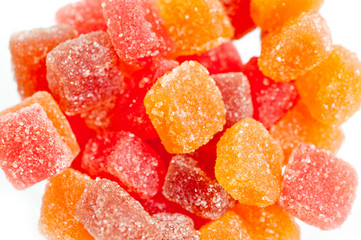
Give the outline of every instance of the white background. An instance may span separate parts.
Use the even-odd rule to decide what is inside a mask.
[[[9,0],[3,1],[0,10],[0,107],[0,111],[15,104],[20,101],[17,92],[10,65],[10,57],[8,49],[8,40],[12,32],[33,28],[50,26],[54,24],[54,16],[57,9],[72,0]],[[0,169],[0,240],[30,240],[43,239],[36,229],[41,205],[41,198],[44,190],[45,182],[40,183],[24,191],[15,191],[5,177]],[[353,51],[361,58],[361,14],[361,2],[357,0],[326,0],[321,12],[330,26],[335,44],[341,44]],[[338,239],[357,240],[361,239],[361,188],[359,188],[357,197],[351,215],[341,228],[331,231],[324,232],[313,227],[300,223],[302,231],[302,239],[315,239],[319,240],[328,239]],[[357,169],[359,176],[361,176],[361,112],[359,112],[343,126],[346,137],[344,144],[338,156],[349,162]],[[251,56],[259,55],[259,32],[257,31],[236,43],[245,64]]]

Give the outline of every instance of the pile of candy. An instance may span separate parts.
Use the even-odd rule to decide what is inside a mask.
[[[323,0],[83,0],[59,9],[56,15],[57,26],[14,33],[9,41],[13,67],[22,102],[0,113],[0,166],[16,189],[24,189],[49,178],[43,198],[39,227],[41,233],[48,239],[150,239],[154,240],[203,239],[300,239],[300,230],[293,217],[324,230],[336,229],[345,221],[351,210],[358,182],[356,173],[352,166],[335,156],[344,138],[340,126],[361,107],[361,64],[355,54],[341,46],[333,45],[328,25],[318,12]],[[244,65],[232,41],[240,38],[257,27],[262,29],[261,54]]]

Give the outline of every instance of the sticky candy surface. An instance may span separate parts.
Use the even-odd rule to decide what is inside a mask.
[[[297,79],[296,85],[302,99],[312,116],[319,121],[328,125],[335,124],[339,125],[345,121],[355,113],[360,108],[361,100],[361,64],[356,55],[339,45],[334,47],[332,54],[318,66]]]
[[[217,157],[215,169],[215,174],[218,181],[229,193],[230,195],[241,203],[263,207],[274,204],[279,196],[280,190],[282,166],[284,159],[281,147],[269,134],[262,124],[249,118],[240,121],[226,131],[217,144]]]
[[[76,203],[78,202],[86,187],[91,181],[90,177],[75,170],[71,169],[67,169],[61,174],[51,178],[49,183],[47,185],[43,199],[39,223],[39,230],[46,238],[51,240],[62,239],[76,240],[79,239],[90,240],[94,239],[84,228],[84,226],[79,221],[75,219],[76,211]]]
[[[39,104],[35,103],[18,111],[4,115],[0,119],[0,165],[9,180],[17,190],[26,189],[34,184],[46,179],[63,171],[69,166],[74,158],[69,147],[63,141],[61,137],[44,110]]]
[[[318,149],[309,144],[300,144],[292,153],[286,167],[282,184],[282,190],[279,202],[284,209],[292,215],[309,224],[325,230],[333,229],[341,225],[346,219],[351,210],[351,205],[355,198],[355,194],[358,183],[356,171],[351,165],[336,157],[326,151]]]
[[[172,55],[179,56],[197,54],[201,54],[214,48],[227,41],[233,37],[234,31],[221,3],[217,0],[194,0],[190,1],[176,0],[155,0],[159,9],[160,15],[164,20],[166,27],[174,39],[176,44],[176,48]]]
[[[19,32],[12,35],[9,44],[12,60],[12,64],[16,81],[18,85],[18,92],[22,98],[28,97],[32,95],[37,91],[43,91],[41,90],[49,91],[48,84],[46,78],[46,67],[45,62],[48,52],[62,42],[76,37],[76,32],[71,27],[64,25],[60,25],[47,28],[42,28]]]
[[[147,112],[163,144],[168,152],[173,153],[186,153],[194,150],[205,144],[218,132],[222,130],[225,123],[225,109],[221,94],[214,81],[209,75],[207,70],[197,62],[189,61],[182,64],[160,78],[156,82],[146,95],[144,99],[144,104]]]

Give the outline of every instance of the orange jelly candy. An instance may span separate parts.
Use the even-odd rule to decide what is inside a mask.
[[[234,240],[250,240],[252,239],[248,233],[245,225],[245,221],[233,211],[229,211],[222,216],[222,217],[207,224],[203,226],[200,230],[200,239],[203,240],[219,239]]]
[[[50,181],[47,185],[43,199],[39,224],[40,232],[50,240],[64,239],[75,240],[79,239],[83,240],[94,239],[88,232],[80,222],[75,219],[77,202],[78,202],[86,187],[91,181],[90,177],[75,170],[71,169],[68,169],[59,175],[50,179]]]
[[[281,27],[287,20],[299,17],[303,12],[316,11],[322,6],[324,0],[251,0],[251,16],[253,20],[262,30],[267,31],[271,31]]]
[[[240,121],[227,130],[221,138],[217,145],[217,156],[215,170],[215,175],[218,181],[229,193],[232,197],[240,202],[245,204],[263,207],[274,204],[279,197],[280,191],[282,167],[284,159],[281,147],[270,135],[261,123],[249,118]]]
[[[146,111],[162,142],[166,149],[170,153],[188,153],[193,151],[208,142],[217,132],[222,131],[225,121],[225,106],[221,94],[214,81],[209,75],[207,70],[200,63],[193,61],[187,61],[182,64],[160,78],[147,93],[144,99]]]
[[[240,204],[238,204],[231,210],[239,215],[246,224],[248,232],[252,240],[300,240],[300,229],[294,219],[277,204],[262,208]]]
[[[277,82],[285,82],[293,80],[307,72],[328,57],[332,50],[332,40],[330,31],[325,20],[317,13],[304,13],[298,18],[288,22],[284,27],[277,32],[267,34],[263,39],[261,47],[261,54],[258,61],[259,67],[263,74]]]
[[[298,101],[295,107],[290,110],[279,122],[270,129],[270,134],[279,142],[287,159],[291,152],[299,143],[307,143],[314,144],[318,148],[324,149],[333,152],[331,153],[336,153],[340,147],[344,138],[341,128],[336,126],[329,126],[321,123],[312,118],[306,107],[302,101]]]
[[[41,91],[36,93],[32,96],[25,99],[20,103],[16,105],[1,112],[0,116],[10,113],[16,112],[25,107],[27,107],[35,103],[40,104],[46,112],[47,116],[52,122],[57,131],[61,137],[63,141],[70,149],[75,159],[75,157],[80,153],[80,148],[73,132],[68,121],[64,115],[61,111],[58,104],[48,92]]]
[[[220,1],[218,0],[194,0],[190,1],[178,0],[156,0],[161,16],[165,20],[165,25],[171,35],[175,39],[176,45],[176,49],[173,54],[177,56],[185,55],[200,54],[205,52],[218,46],[232,38],[234,34],[234,30]]]
[[[356,112],[360,108],[361,102],[361,64],[355,53],[353,53],[341,46],[335,46],[331,55],[319,65],[313,69],[297,79],[296,84],[297,89],[304,103],[313,117],[322,123],[330,125],[335,124],[339,125],[344,122]]]

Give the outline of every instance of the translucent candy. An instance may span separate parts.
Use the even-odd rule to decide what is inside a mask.
[[[104,32],[99,31],[90,33],[69,41],[64,42],[55,48],[48,54],[46,63],[47,65],[47,76],[49,87],[62,110],[68,115],[74,115],[94,110],[100,106],[104,108],[104,104],[110,102],[121,92],[123,85],[123,77],[119,65],[119,60],[112,46],[108,35]]]
[[[239,121],[245,118],[253,116],[253,108],[251,94],[250,85],[248,80],[246,76],[242,73],[227,73],[223,74],[211,75],[211,76],[215,81],[218,88],[220,89],[225,106],[226,110],[226,127],[230,127]]]
[[[277,82],[287,82],[295,79],[304,74],[327,58],[332,51],[332,43],[331,34],[326,22],[318,13],[303,13],[300,17],[285,24],[285,26],[279,31],[274,33],[270,33],[262,40],[261,53],[258,62],[259,67],[265,76],[269,77]]]
[[[234,211],[229,211],[218,219],[211,222],[203,226],[200,230],[200,239],[203,240],[217,239],[238,240],[251,240],[251,238],[247,231],[246,225],[245,221],[240,218]]]
[[[101,1],[95,0],[88,0],[86,1],[81,1],[69,4],[59,9],[56,14],[56,19],[57,23],[61,24],[65,24],[70,26],[74,28],[79,34],[84,34],[89,33],[95,31],[101,31],[99,30],[105,31],[107,28],[103,13],[101,6]]]
[[[345,121],[355,113],[361,107],[361,64],[355,53],[353,53],[341,46],[334,46],[334,50],[328,58],[316,67],[297,79],[296,86],[304,103],[313,117],[319,121],[328,125],[335,124],[339,125]]]
[[[160,17],[155,4],[152,0],[105,0],[103,4],[104,15],[106,20],[110,37],[120,59],[130,65],[143,65],[151,59],[157,56],[166,56],[174,47],[174,43],[168,32],[164,26],[163,21]]]
[[[234,34],[233,28],[221,3],[217,0],[194,0],[190,1],[178,0],[156,0],[161,16],[164,20],[166,28],[168,29],[171,35],[175,40],[176,48],[173,54],[176,56],[200,54],[210,50],[216,47],[232,38]]]
[[[244,205],[242,204],[237,204],[232,210],[239,215],[246,224],[248,232],[252,240],[300,240],[300,229],[294,219],[277,204],[269,206],[265,208]]]
[[[149,239],[160,240],[159,229],[155,220],[145,211],[141,205],[116,183],[106,179],[97,179],[89,184],[78,202],[76,216],[89,232],[92,235],[98,240],[114,240],[125,239],[134,240]]]
[[[235,46],[230,42],[226,42],[217,47],[210,50],[200,55],[181,56],[177,58],[177,61],[181,62],[193,60],[198,62],[208,69],[210,74],[215,74],[233,72],[240,72],[242,69],[242,63],[241,58]]]
[[[13,113],[23,108],[31,105],[37,102],[43,109],[61,137],[64,143],[66,143],[70,149],[75,159],[75,157],[80,153],[80,148],[75,137],[71,127],[69,123],[64,115],[61,111],[58,105],[51,95],[47,92],[40,91],[29,97],[25,99],[20,103],[12,107],[0,112],[0,117],[9,113]]]
[[[173,157],[168,170],[163,188],[163,195],[169,200],[177,203],[187,210],[199,216],[210,219],[217,219],[230,209],[234,205],[234,201],[224,189],[215,181],[210,179],[201,169],[196,166],[196,161],[188,156],[178,155]]]
[[[280,205],[290,214],[309,224],[320,228],[324,230],[329,230],[339,227],[346,219],[351,210],[351,206],[355,198],[356,190],[358,183],[356,171],[351,165],[323,150],[318,149],[309,144],[301,144],[292,152],[284,173],[281,195],[279,201]]]
[[[192,61],[185,62],[160,78],[157,81],[145,96],[144,101],[146,111],[152,122],[167,151],[171,153],[186,153],[194,150],[205,144],[218,132],[222,130],[225,123],[225,109],[221,94],[214,81],[209,75],[207,70],[197,62]]]
[[[199,240],[199,232],[195,230],[193,220],[185,215],[177,213],[158,213],[153,215],[152,214],[153,219],[157,220],[159,227],[163,234],[163,239],[170,240],[177,240],[181,239],[188,240]]]
[[[12,35],[10,41],[9,46],[12,58],[12,64],[15,76],[15,80],[17,81],[19,94],[23,98],[28,97],[39,91],[48,91],[48,84],[46,78],[46,67],[45,62],[48,52],[50,51],[60,43],[76,37],[76,32],[71,27],[64,25],[60,25],[47,28],[41,28],[28,31],[19,32]]]
[[[70,165],[74,157],[68,145],[64,142],[43,108],[37,103],[27,106],[17,111],[0,117],[0,165],[9,180],[15,188],[20,190],[28,188],[34,184],[46,179],[63,171]]]
[[[254,57],[243,67],[243,72],[248,78],[251,88],[252,99],[254,108],[254,113],[253,118],[261,123],[268,129],[277,122],[296,104],[299,97],[298,93],[295,86],[292,82],[277,83],[263,75],[259,68],[257,64],[258,58]]]
[[[95,177],[100,176],[106,177],[110,175],[114,179],[129,192],[135,194],[136,196],[144,199],[149,198],[157,194],[161,187],[160,179],[161,175],[164,170],[161,160],[158,154],[139,138],[131,133],[122,131],[120,132],[110,132],[99,135],[97,137],[90,139],[85,148],[82,160],[82,168],[89,172],[90,175]]]
[[[304,12],[317,12],[323,4],[324,0],[251,0],[250,6],[252,19],[253,19],[257,26],[261,27],[262,30],[268,31],[272,31],[283,26],[288,20],[297,18]]]
[[[251,0],[220,0],[220,1],[224,6],[227,14],[230,19],[235,31],[234,38],[237,39],[241,38],[245,35],[251,31],[256,27],[251,17],[250,12],[250,4]]]
[[[229,193],[235,199],[244,204],[262,207],[274,204],[278,198],[280,191],[282,167],[284,159],[281,147],[269,134],[262,124],[250,118],[247,118],[237,123],[226,131],[220,140],[217,145],[217,157],[215,169],[215,174],[218,181]]]
[[[300,143],[309,143],[313,144],[317,147],[323,149],[336,153],[340,147],[344,138],[344,135],[340,127],[336,126],[329,126],[321,123],[312,118],[312,117],[304,105],[302,101],[298,101],[295,107],[290,110],[279,122],[270,129],[270,134],[279,142],[283,149],[286,160],[293,149]]]
[[[47,184],[43,198],[39,223],[39,230],[47,239],[52,240],[64,239],[71,240],[90,240],[94,239],[85,229],[82,223],[75,219],[77,202],[78,202],[86,187],[92,180],[86,175],[72,169],[67,169],[61,174],[51,178],[49,183]]]

